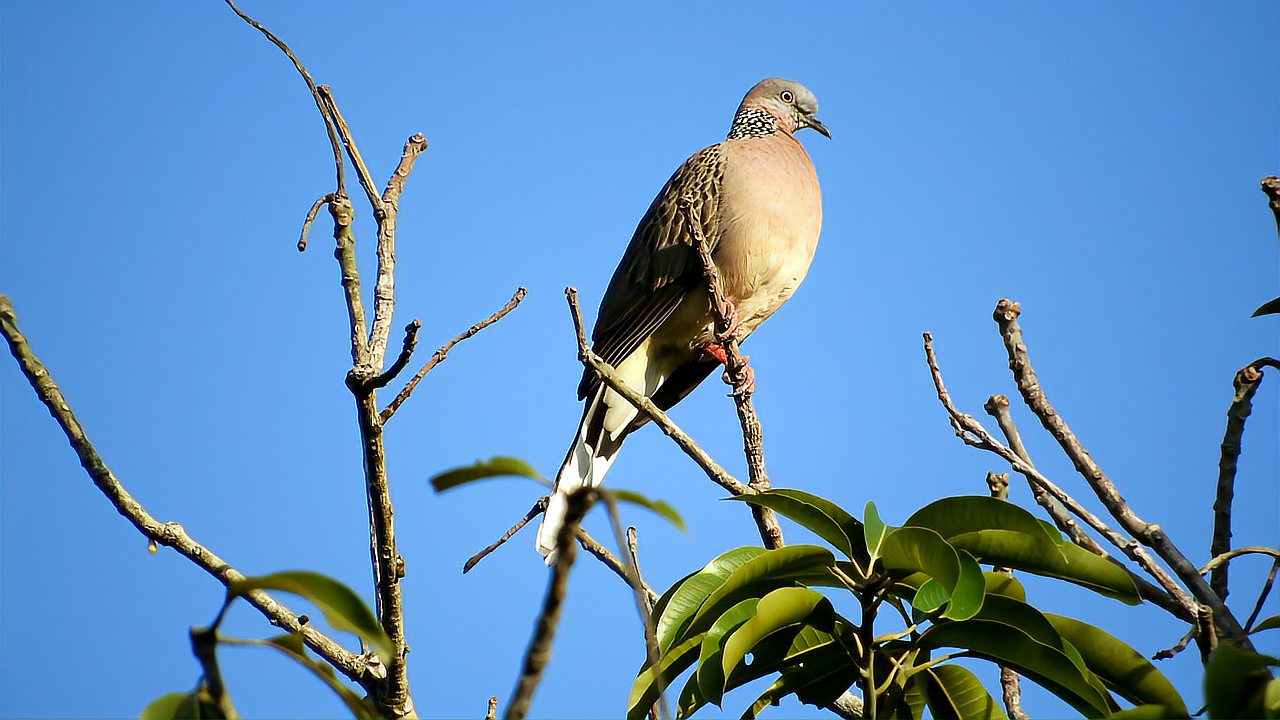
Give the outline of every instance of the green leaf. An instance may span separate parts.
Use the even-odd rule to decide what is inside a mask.
[[[354,632],[376,649],[383,664],[389,664],[395,653],[395,649],[372,612],[359,596],[345,585],[325,575],[306,571],[287,571],[268,575],[248,578],[232,583],[228,588],[228,595],[243,595],[254,589],[267,589],[288,592],[303,596],[320,608],[330,626],[335,629]]]
[[[517,458],[500,456],[486,460],[479,460],[474,464],[445,471],[430,478],[430,482],[437,493],[477,481],[497,477],[516,476],[529,478],[548,486],[552,484],[541,476],[531,465]]]
[[[1270,675],[1267,670],[1268,666],[1280,665],[1280,659],[1239,648],[1228,641],[1221,640],[1210,654],[1205,666],[1205,703],[1210,718],[1250,718],[1263,716]]]
[[[999,595],[1011,598],[1026,603],[1026,595],[1025,590],[1020,581],[1010,574],[990,571],[984,571],[984,578],[987,595]]]
[[[661,500],[653,500],[637,492],[621,489],[614,489],[608,491],[617,501],[630,503],[643,507],[652,511],[670,522],[682,532],[687,530],[685,522],[680,514],[668,502]]]
[[[829,543],[851,560],[866,564],[868,558],[862,524],[837,505],[815,495],[798,490],[788,489],[774,489],[757,494],[736,496],[729,499],[770,508],[808,529]]]
[[[1003,500],[986,496],[956,496],[942,499],[929,504],[909,517],[902,525],[929,528],[948,540],[956,536],[989,530],[1002,530],[1026,535],[1029,542],[1044,543],[1054,547],[1062,544],[1062,537],[1055,531],[1049,532],[1035,516],[1014,504]]]
[[[1265,303],[1255,310],[1251,317],[1257,317],[1265,315],[1280,313],[1280,296],[1274,299]]]
[[[982,572],[972,557],[965,553],[959,553],[935,531],[921,527],[903,527],[891,531],[882,543],[880,549],[886,569],[909,573],[922,572],[937,582],[940,587],[926,584],[921,588],[925,593],[917,593],[914,606],[925,613],[938,607],[937,600],[944,595],[949,605],[943,616],[959,620],[968,619],[982,608],[985,585]]]
[[[937,579],[929,578],[918,588],[912,601],[912,607],[921,613],[931,613],[943,607],[950,598],[950,594],[944,586]]]
[[[1086,666],[1104,682],[1107,687],[1135,705],[1154,704],[1164,706],[1167,717],[1186,718],[1188,714],[1185,702],[1169,680],[1138,651],[1098,628],[1071,618],[1046,613],[1045,616],[1063,638],[1079,651]]]
[[[696,675],[693,679],[700,694],[697,699],[701,705],[709,702],[720,705],[725,687],[725,674],[722,668],[722,657],[725,643],[732,632],[745,623],[755,614],[759,598],[748,598],[729,609],[715,621],[704,637],[701,644]]]
[[[300,635],[286,634],[264,640],[268,645],[288,656],[309,670],[335,692],[354,717],[360,720],[374,720],[379,717],[377,711],[367,703],[363,697],[352,690],[337,679],[334,669],[329,665],[310,656]]]
[[[665,687],[696,660],[703,635],[699,634],[688,638],[678,645],[662,655],[656,666],[646,668],[641,671],[633,685],[630,697],[627,717],[636,719],[645,717],[648,711],[657,700],[661,689]]]
[[[1265,619],[1256,625],[1249,633],[1252,634],[1266,630],[1280,628],[1280,615],[1276,615]]]
[[[976,618],[962,622],[940,622],[930,627],[921,637],[920,646],[932,649],[952,647],[968,651],[976,656],[1007,665],[1049,690],[1088,718],[1104,717],[1111,711],[1106,699],[1062,649],[1036,640],[1023,628],[987,619]]]
[[[741,565],[717,588],[706,599],[690,621],[683,634],[704,633],[718,617],[734,605],[748,597],[760,597],[779,587],[792,585],[797,577],[804,576],[824,567],[832,567],[835,562],[834,555],[826,548],[809,545],[794,545],[767,551]]]
[[[930,679],[921,673],[910,678],[906,686],[902,701],[909,713],[909,717],[918,720],[922,719],[927,701],[925,689]]]
[[[980,562],[1011,568],[1035,574],[1064,580],[1132,605],[1141,603],[1136,586],[1127,572],[1120,566],[1073,544],[1064,544],[1050,549],[1040,542],[1028,542],[1029,535],[1020,532],[1001,530],[986,530],[957,535],[947,539],[953,547],[968,551]]]
[[[831,628],[834,618],[834,611],[829,600],[816,591],[801,587],[785,587],[771,591],[759,600],[755,615],[732,632],[725,644],[721,661],[723,676],[727,677],[737,668],[760,641],[777,631],[811,620],[812,615],[826,615],[815,623],[819,628]]]
[[[790,667],[782,671],[778,680],[744,711],[741,718],[754,718],[765,708],[775,704],[788,695],[795,694],[802,703],[822,707],[828,705],[845,692],[857,679],[857,667],[847,657],[836,655],[844,658],[845,662],[816,661]]]
[[[712,592],[719,588],[733,571],[745,563],[768,552],[761,547],[742,547],[725,553],[712,560],[700,571],[688,577],[663,596],[655,606],[654,614],[657,620],[655,625],[659,651],[664,653],[677,642],[677,638]]]
[[[1276,718],[1280,718],[1280,679],[1273,679],[1268,682],[1264,691],[1263,706],[1264,717],[1270,720]]]
[[[931,667],[923,673],[929,678],[925,685],[926,701],[934,720],[969,720],[975,718],[1007,718],[1005,712],[994,700],[974,674],[961,666],[953,664],[945,664]]]
[[[167,694],[151,702],[143,711],[141,715],[141,720],[187,720],[201,717],[198,707],[198,702],[195,693],[189,692]]]
[[[868,565],[873,564],[880,554],[882,544],[890,528],[881,520],[874,502],[868,501],[865,508],[863,524],[864,539],[870,560]]]

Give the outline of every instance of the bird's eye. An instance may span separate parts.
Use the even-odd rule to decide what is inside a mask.
[[[785,103],[791,104],[790,103],[794,102],[795,98],[794,94],[789,90],[783,90],[780,95],[780,99]]]

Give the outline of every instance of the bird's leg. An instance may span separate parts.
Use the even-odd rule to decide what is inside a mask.
[[[721,331],[717,330],[715,333],[715,340],[722,343],[731,338],[735,338],[738,333],[740,325],[740,319],[735,304],[726,299],[724,316],[728,327]]]
[[[755,390],[754,371],[749,365],[750,356],[741,356],[740,366],[742,373],[741,382],[735,383],[729,369],[730,361],[723,342],[713,342],[705,345],[703,349],[706,353],[726,368],[722,376],[723,381],[734,388],[732,394],[736,396],[753,394]]]

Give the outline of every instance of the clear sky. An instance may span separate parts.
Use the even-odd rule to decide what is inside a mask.
[[[591,313],[639,217],[672,170],[691,153],[722,138],[740,96],[762,76],[792,77],[814,90],[834,140],[803,133],[825,190],[825,227],[811,274],[792,302],[749,341],[772,481],[823,495],[856,511],[872,498],[891,524],[938,496],[985,492],[983,473],[1007,468],[956,440],[932,392],[919,333],[932,330],[951,393],[972,414],[992,392],[1015,393],[990,310],[1003,295],[1022,301],[1025,338],[1049,396],[1144,520],[1158,521],[1197,563],[1207,559],[1213,487],[1233,372],[1259,355],[1277,354],[1277,318],[1247,318],[1278,289],[1275,225],[1256,182],[1280,169],[1280,93],[1274,72],[1278,3],[948,3],[352,4],[245,1],[243,8],[275,30],[334,91],[375,175],[385,179],[413,131],[431,140],[401,202],[397,326],[421,318],[421,357],[528,286],[529,299],[505,321],[454,351],[387,428],[416,703],[423,716],[480,716],[491,694],[507,702],[547,579],[528,530],[464,578],[460,565],[527,511],[539,488],[513,479],[434,496],[425,480],[436,471],[497,454],[519,455],[551,475],[575,429],[578,365],[562,288],[577,285]],[[364,494],[352,401],[341,380],[349,362],[342,295],[323,224],[303,256],[293,246],[309,203],[333,188],[331,158],[316,109],[286,58],[220,3],[5,1],[0,8],[3,143],[0,290],[12,297],[24,329],[112,468],[156,517],[176,521],[247,574],[302,567],[329,573],[371,596]],[[223,595],[214,581],[169,549],[149,556],[145,541],[101,497],[11,361],[0,366],[3,495],[0,609],[0,712],[6,716],[133,716],[158,695],[190,688],[198,675],[185,629],[210,621]],[[619,716],[644,649],[627,588],[594,561],[576,568],[554,658],[533,707],[536,716]],[[634,509],[646,579],[661,589],[724,550],[758,541],[752,523],[661,434],[650,428],[629,440],[607,482],[673,501],[691,524],[686,534]],[[305,672],[262,650],[225,649],[222,662],[240,711],[258,717],[340,716],[343,708]],[[1264,381],[1249,425],[1237,492],[1237,543],[1275,545],[1280,504],[1276,376]],[[1152,608],[1131,608],[1053,584],[1028,581],[1034,603],[1105,626],[1147,655],[1174,643],[1185,629]],[[729,469],[745,475],[733,405],[715,378],[675,410],[674,417]],[[1021,405],[1014,408],[1035,461],[1058,483],[1090,502],[1083,483]],[[1246,558],[1234,569],[1232,598],[1246,615],[1268,565]],[[1162,666],[1198,707],[1198,664],[1191,651]],[[231,615],[228,631],[261,638],[274,629],[244,606]],[[1065,714],[1066,707],[1032,689],[1025,700],[1033,715]],[[358,232],[369,279],[372,234],[366,213]],[[724,708],[736,716],[755,694],[736,693]],[[817,714],[792,703],[781,714]],[[1280,652],[1280,632],[1261,643]],[[1017,479],[1014,500],[1031,501]]]

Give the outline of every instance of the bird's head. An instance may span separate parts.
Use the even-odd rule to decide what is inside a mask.
[[[745,96],[738,110],[740,116],[745,110],[756,109],[765,111],[778,122],[779,128],[791,133],[807,127],[815,130],[829,138],[831,134],[827,127],[816,117],[818,106],[817,99],[811,91],[797,82],[780,78],[768,78],[755,85]]]

